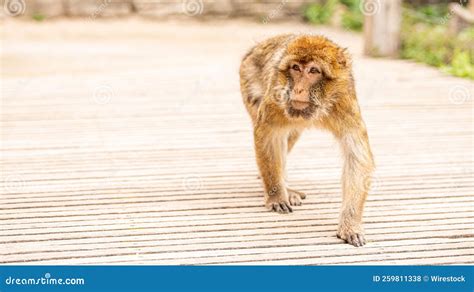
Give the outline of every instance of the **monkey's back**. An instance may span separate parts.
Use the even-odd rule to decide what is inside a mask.
[[[253,121],[255,121],[257,113],[258,107],[264,97],[267,90],[272,83],[272,79],[274,76],[275,68],[279,63],[283,55],[290,40],[294,38],[294,35],[290,34],[286,34],[273,37],[263,41],[252,48],[251,48],[243,58],[240,68],[240,85],[243,101]]]

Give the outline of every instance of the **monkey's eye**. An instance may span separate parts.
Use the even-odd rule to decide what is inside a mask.
[[[297,71],[301,71],[300,67],[296,64],[295,63],[292,67],[293,70]]]
[[[321,73],[319,69],[315,67],[312,67],[309,72],[309,73],[313,74],[317,74],[315,73],[319,74]]]

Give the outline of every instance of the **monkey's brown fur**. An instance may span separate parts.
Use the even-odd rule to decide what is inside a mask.
[[[363,208],[370,185],[370,178],[374,168],[374,164],[365,125],[361,116],[356,96],[350,58],[346,51],[322,36],[297,35],[281,35],[266,40],[252,48],[244,57],[240,69],[240,83],[243,100],[253,122],[256,159],[264,185],[266,205],[269,209],[282,213],[292,212],[292,206],[301,204],[304,194],[291,189],[287,186],[285,174],[286,155],[294,145],[304,129],[314,127],[331,131],[340,143],[345,162],[343,167],[342,182],[343,197],[337,236],[355,246],[365,245],[364,231],[362,225]],[[293,109],[288,105],[295,101],[295,90],[289,71],[291,62],[304,65],[310,62],[318,68],[313,70],[322,77],[311,86],[306,108],[299,111]]]

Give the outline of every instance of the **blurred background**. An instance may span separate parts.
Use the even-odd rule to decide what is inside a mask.
[[[474,79],[474,5],[467,0],[319,0],[308,1],[266,0],[257,1],[235,0],[210,1],[204,0],[162,1],[138,0],[3,0],[2,18],[17,17],[38,22],[48,21],[55,18],[84,18],[88,20],[134,17],[139,17],[151,20],[183,19],[190,18],[197,20],[207,21],[215,19],[249,18],[262,23],[285,21],[297,21],[306,22],[316,25],[328,25],[356,32],[362,32],[365,24],[365,53],[374,56],[390,56],[416,60],[439,68],[444,72],[460,77]]]
[[[1,7],[0,82],[0,264],[22,263],[43,264],[403,264],[473,264],[474,254],[474,169],[473,136],[474,58],[473,1],[330,0],[324,1],[294,1],[192,0],[170,1],[124,0],[4,0]],[[323,34],[352,53],[358,101],[367,127],[377,167],[366,206],[364,219],[369,244],[361,250],[347,245],[335,237],[341,200],[340,176],[343,163],[337,143],[329,133],[307,130],[288,159],[288,180],[292,188],[308,193],[307,199],[288,217],[266,211],[253,148],[252,125],[240,97],[238,68],[243,55],[258,42],[281,33]]]

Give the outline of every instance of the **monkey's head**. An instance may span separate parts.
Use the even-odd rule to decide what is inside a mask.
[[[323,115],[328,113],[334,103],[337,96],[334,92],[339,87],[340,81],[349,79],[351,69],[346,51],[322,36],[302,36],[296,38],[289,43],[285,54],[278,67],[278,81],[281,92],[281,98],[280,103],[289,117],[294,118],[301,117],[305,119],[309,119],[317,115]]]

